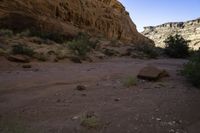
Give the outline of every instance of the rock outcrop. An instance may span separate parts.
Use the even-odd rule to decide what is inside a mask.
[[[164,45],[165,45],[163,41],[170,35],[178,34],[182,36],[187,40],[190,40],[191,42],[189,44],[190,47],[196,50],[199,49],[200,45],[200,18],[198,18],[198,19],[185,22],[182,22],[168,23],[153,27],[153,26],[146,27],[143,29],[145,29],[142,33],[142,34],[151,39],[155,41],[156,46],[160,47],[164,47]]]
[[[98,35],[100,34],[107,38],[111,39],[114,38],[119,40],[132,42],[134,44],[148,43],[152,43],[151,41],[139,33],[137,32],[135,24],[132,21],[129,16],[129,14],[121,3],[116,0],[0,0],[0,28],[11,28],[14,30],[19,30],[28,29],[40,31],[45,32],[52,32],[57,33],[68,36],[73,36],[80,32],[86,32],[93,35]]]

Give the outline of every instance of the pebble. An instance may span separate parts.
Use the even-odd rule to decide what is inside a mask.
[[[21,66],[24,68],[31,68],[33,67],[29,64],[26,64]]]
[[[82,85],[78,85],[76,88],[77,90],[82,91],[86,90],[86,87]]]
[[[116,98],[116,99],[113,100],[117,102],[120,101],[120,98]]]
[[[175,133],[175,130],[174,129],[170,129],[169,132],[170,133]]]
[[[157,121],[161,121],[161,118],[156,118]]]
[[[79,119],[79,116],[76,116],[72,117],[72,120],[76,120]]]

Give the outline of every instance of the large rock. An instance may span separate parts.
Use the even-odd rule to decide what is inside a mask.
[[[145,30],[141,33],[154,41],[156,46],[160,47],[164,47],[165,45],[164,41],[168,36],[176,34],[180,34],[184,39],[192,41],[189,44],[190,47],[196,50],[198,50],[200,47],[200,18],[198,19],[185,22],[182,22],[168,23],[156,26],[153,26],[145,27]]]
[[[165,71],[167,70],[163,70],[153,66],[146,66],[148,67],[143,67],[145,68],[141,69],[138,75],[138,79],[139,78],[147,80],[157,80],[163,77],[169,76],[169,74]]]
[[[116,0],[0,0],[0,28],[11,28],[15,30],[19,30],[28,29],[46,32],[52,32],[57,33],[71,37],[75,35],[79,32],[87,32],[93,35],[97,35],[101,34],[109,39],[113,38],[118,39],[124,41],[130,41],[134,44],[143,44],[145,43],[150,44],[154,43],[136,31],[136,25],[132,21],[129,16],[129,14],[121,3]]]

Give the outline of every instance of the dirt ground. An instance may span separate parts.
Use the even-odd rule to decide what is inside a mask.
[[[12,63],[0,58],[0,133],[200,133],[200,91],[192,86],[177,72],[186,61],[177,59],[169,59],[147,60],[120,58],[115,58],[93,63],[88,63],[78,64],[58,62],[59,63],[32,63],[32,68],[28,69],[22,68],[22,64]],[[148,65],[152,65],[165,69],[169,72],[170,76],[157,82],[151,82],[139,80],[136,86],[126,87],[123,84],[123,80],[130,76],[136,76],[141,68]],[[84,116],[92,113],[99,120],[92,122],[99,126],[92,128],[82,125]],[[80,91],[76,89],[76,85],[84,85],[87,89]]]

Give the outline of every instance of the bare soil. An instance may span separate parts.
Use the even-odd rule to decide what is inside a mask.
[[[12,63],[2,58],[0,60],[0,133],[200,133],[200,91],[189,84],[178,72],[187,60],[173,59],[168,59],[146,60],[122,58],[115,58],[93,63],[74,64],[72,63],[41,63],[35,62],[31,63],[32,68],[23,68],[21,64]],[[136,76],[141,68],[149,65],[153,65],[157,67],[166,69],[169,73],[170,77],[164,78],[156,82],[151,82],[139,80],[137,85],[128,88],[123,85],[123,80],[129,76]],[[81,124],[84,115],[92,112],[99,119],[98,128],[89,128]],[[79,85],[83,85],[87,89],[80,91],[75,88]]]

